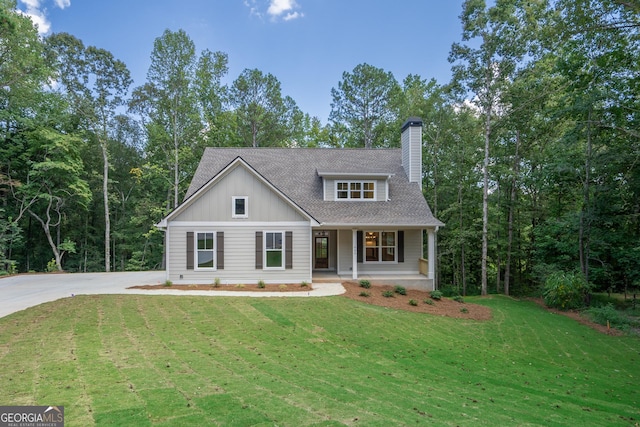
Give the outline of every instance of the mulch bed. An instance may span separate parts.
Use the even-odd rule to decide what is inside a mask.
[[[490,320],[492,316],[491,309],[487,307],[475,304],[465,303],[461,303],[448,298],[443,298],[439,301],[433,300],[433,305],[426,304],[423,300],[430,300],[430,292],[408,289],[406,291],[406,295],[402,295],[395,293],[393,297],[383,297],[385,291],[394,291],[394,286],[373,284],[369,290],[362,287],[356,282],[347,281],[342,283],[346,290],[344,297],[370,304],[396,309],[442,316],[474,320],[481,321]],[[417,301],[417,305],[410,305],[410,299]],[[359,296],[363,292],[367,292],[369,296]]]
[[[195,290],[214,291],[236,291],[243,292],[247,291],[256,292],[308,292],[313,289],[311,285],[303,286],[299,284],[265,284],[265,288],[260,288],[257,284],[237,285],[224,285],[216,286],[212,284],[172,284],[170,287],[163,284],[158,285],[145,285],[133,286],[127,289],[159,290],[160,289],[165,290],[169,289],[174,290],[191,291]]]

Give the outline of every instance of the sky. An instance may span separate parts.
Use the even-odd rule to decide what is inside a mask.
[[[195,44],[198,53],[206,49],[223,52],[228,55],[229,72],[223,82],[230,85],[245,69],[257,69],[275,76],[281,84],[282,95],[292,97],[302,111],[327,122],[331,107],[331,88],[337,88],[344,72],[351,72],[359,64],[366,63],[392,73],[400,83],[408,74],[416,74],[427,80],[434,78],[441,84],[447,83],[451,75],[451,66],[447,59],[452,43],[461,41],[461,26],[459,18],[463,0],[157,0],[18,0],[18,9],[32,17],[42,35],[64,32],[74,35],[86,45],[105,49],[127,65],[134,81],[132,88],[145,84],[154,42],[167,29],[173,31],[184,30]]]

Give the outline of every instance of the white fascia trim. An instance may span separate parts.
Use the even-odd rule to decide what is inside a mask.
[[[299,227],[303,226],[305,227],[313,225],[306,221],[276,222],[252,222],[218,221],[170,221],[170,227],[197,227],[240,228],[240,227],[247,228],[266,228],[273,229],[273,227],[283,228],[286,227]]]
[[[394,223],[388,224],[361,224],[355,223],[351,224],[347,223],[323,223],[319,225],[324,229],[358,229],[362,230],[367,229],[399,229],[397,230],[406,229],[425,229],[435,227],[435,225],[422,225],[410,224],[412,225]]]

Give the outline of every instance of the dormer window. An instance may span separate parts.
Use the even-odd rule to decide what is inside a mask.
[[[232,196],[232,218],[248,218],[248,196]]]
[[[336,200],[360,200],[373,201],[376,199],[375,188],[375,181],[336,181]]]

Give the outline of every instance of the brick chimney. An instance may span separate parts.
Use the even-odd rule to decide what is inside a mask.
[[[415,182],[422,186],[422,128],[423,124],[422,119],[415,117],[410,117],[403,125],[401,129],[402,164],[409,181],[410,182]]]

